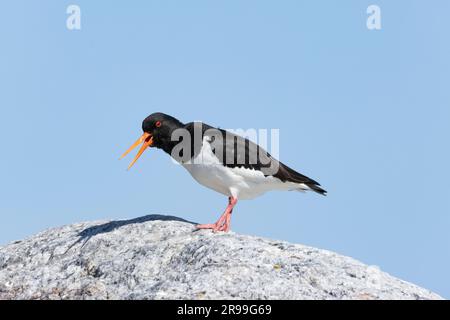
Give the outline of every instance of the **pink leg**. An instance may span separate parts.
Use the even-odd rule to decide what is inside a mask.
[[[231,197],[229,197],[229,203],[226,209],[217,222],[213,224],[205,224],[197,225],[196,228],[199,229],[211,229],[215,232],[220,231],[227,232],[230,230],[231,220],[231,216],[233,209],[237,202],[237,198]]]

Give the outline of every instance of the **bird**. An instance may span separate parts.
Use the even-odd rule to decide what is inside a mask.
[[[261,147],[248,139],[223,129],[214,127],[202,122],[195,122],[183,123],[174,117],[157,111],[145,118],[142,123],[143,135],[119,158],[122,159],[137,147],[142,145],[127,169],[132,167],[147,148],[155,148],[163,150],[183,166],[198,183],[228,197],[228,204],[225,210],[215,223],[195,225],[197,230],[209,229],[215,232],[230,232],[232,211],[239,200],[250,200],[274,190],[289,191],[312,191],[321,195],[326,195],[327,193],[318,182],[292,169],[278,160]]]

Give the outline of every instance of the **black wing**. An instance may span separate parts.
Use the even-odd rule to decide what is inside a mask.
[[[233,168],[238,167],[262,171],[265,176],[272,176],[277,178],[284,182],[288,181],[301,184],[304,184],[314,191],[325,196],[326,191],[320,187],[320,184],[316,181],[295,171],[273,157],[265,150],[253,142],[245,138],[229,132],[225,130],[215,128],[206,124],[202,124],[202,138],[208,136],[211,145],[215,154],[224,166]],[[200,150],[198,146],[194,146],[194,142],[192,142],[192,157],[196,156]],[[193,123],[186,124],[186,128],[193,133]]]

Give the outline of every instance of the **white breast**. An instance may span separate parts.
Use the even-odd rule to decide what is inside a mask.
[[[183,165],[197,182],[207,187],[227,196],[232,196],[241,199],[251,199],[263,194],[268,191],[275,190],[304,190],[309,189],[305,185],[287,182],[285,183],[278,179],[271,176],[265,177],[261,171],[249,169],[241,167],[230,168],[223,165],[214,154],[209,143],[208,137],[204,137],[202,147],[198,155],[193,159],[183,164]]]

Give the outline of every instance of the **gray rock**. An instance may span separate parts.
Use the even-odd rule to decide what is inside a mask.
[[[0,248],[0,299],[443,299],[438,295],[414,285],[395,278],[381,271],[377,267],[365,265],[351,258],[327,251],[296,244],[236,234],[213,233],[205,230],[194,232],[194,225],[180,218],[154,215],[131,220],[121,221],[80,223],[46,231],[25,240],[16,242]]]

